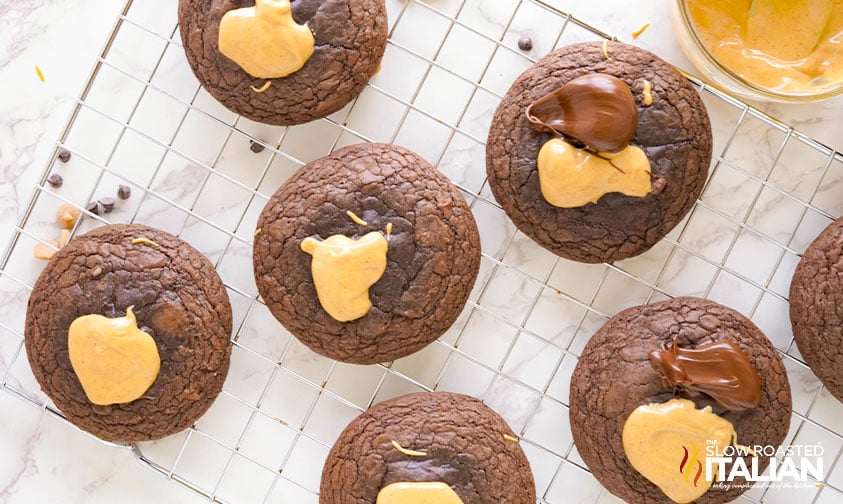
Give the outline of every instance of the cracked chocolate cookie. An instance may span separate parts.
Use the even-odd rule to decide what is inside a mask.
[[[364,503],[399,504],[406,502],[440,502],[446,504],[532,504],[536,503],[535,486],[530,466],[519,443],[506,423],[498,414],[478,400],[468,396],[445,392],[422,392],[402,396],[374,405],[351,422],[339,436],[327,458],[323,469],[320,490],[320,504],[360,504]]]
[[[805,251],[795,271],[790,288],[790,315],[794,337],[801,355],[832,395],[843,403],[843,319],[839,307],[843,301],[843,217],[828,226]]]
[[[365,364],[388,361],[411,354],[432,342],[449,328],[461,312],[476,279],[480,260],[480,240],[475,220],[461,193],[448,179],[418,155],[402,147],[384,144],[360,144],[342,148],[301,168],[269,200],[260,215],[254,245],[254,272],[259,292],[272,314],[297,338],[317,353],[345,362]]]
[[[212,264],[189,244],[170,234],[144,225],[111,225],[100,227],[75,238],[55,254],[37,280],[28,302],[25,330],[26,352],[34,375],[45,392],[73,424],[107,441],[126,442],[159,439],[188,427],[208,409],[221,389],[229,367],[232,315],[227,293]]]
[[[707,177],[713,141],[707,112],[695,88],[673,67],[648,51],[618,42],[595,42],[566,45],[542,58],[515,81],[495,112],[487,141],[486,166],[490,186],[497,201],[520,230],[542,246],[561,257],[587,263],[610,262],[635,256],[649,249],[683,219],[700,194]]]
[[[324,117],[339,110],[360,93],[378,68],[385,49],[387,36],[387,19],[384,0],[180,0],[178,12],[181,38],[189,64],[200,83],[211,95],[232,111],[255,121],[279,125],[294,125]]]
[[[732,501],[747,489],[742,475],[722,487],[705,478],[709,455],[733,456],[741,445],[778,447],[788,433],[791,411],[791,396],[785,368],[774,346],[753,323],[734,310],[711,301],[687,296],[628,309],[611,318],[588,342],[572,374],[570,393],[570,421],[577,450],[597,479],[612,493],[630,503],[684,502],[721,503]],[[768,456],[743,457],[748,467],[756,464],[760,475],[770,462]],[[725,474],[729,475],[736,464],[726,463]],[[712,473],[717,474],[720,466],[714,463]]]

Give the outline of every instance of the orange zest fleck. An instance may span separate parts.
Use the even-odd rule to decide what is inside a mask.
[[[261,93],[267,90],[270,86],[272,82],[271,80],[267,80],[260,88],[258,88],[252,85],[250,85],[250,87],[253,91],[257,93]]]
[[[633,39],[637,39],[650,25],[650,23],[648,22],[632,33]]]
[[[41,82],[45,82],[45,78],[43,73],[39,66],[35,65],[35,69],[39,78]]]

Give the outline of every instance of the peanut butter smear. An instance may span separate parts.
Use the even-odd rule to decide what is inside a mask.
[[[376,504],[464,504],[462,500],[448,484],[440,482],[401,482],[388,485],[379,491],[377,498]]]
[[[289,0],[257,0],[254,6],[227,11],[220,21],[218,45],[221,53],[236,63],[246,72],[256,78],[267,79],[282,77],[293,73],[301,69],[314,52],[315,39],[307,25],[299,25],[293,19]]]
[[[713,413],[710,406],[698,411],[693,402],[685,399],[673,399],[665,403],[639,406],[630,415],[623,426],[622,441],[625,453],[631,465],[641,474],[660,488],[668,498],[678,503],[689,503],[701,497],[711,487],[712,481],[706,479],[706,456],[723,456],[724,448],[732,443],[736,436],[733,425],[727,420]],[[712,478],[717,474],[716,466],[711,472]]]
[[[70,361],[87,397],[93,404],[107,405],[131,402],[143,396],[157,378],[160,370],[161,363],[156,343],[150,335],[138,328],[136,318],[133,312],[133,307],[129,307],[124,317],[110,318],[95,314],[85,315],[77,318],[71,323],[68,334],[68,350]]]
[[[333,235],[322,241],[309,237],[302,241],[301,246],[303,251],[313,256],[311,270],[318,298],[321,305],[330,316],[342,323],[366,316],[372,305],[367,290],[381,278],[386,269],[388,242],[380,232],[373,231],[356,240],[342,235]]]
[[[538,155],[537,164],[541,192],[546,201],[554,206],[562,208],[573,208],[596,202],[606,193],[619,192],[629,196],[644,197],[651,192],[651,175],[649,161],[644,152],[638,147],[628,146],[616,154],[602,153],[595,154],[575,147],[563,139],[554,138],[545,143]]]
[[[843,85],[843,0],[686,0],[687,11],[696,34],[708,50],[722,65],[749,82],[769,90],[788,93],[813,93],[830,91]]]

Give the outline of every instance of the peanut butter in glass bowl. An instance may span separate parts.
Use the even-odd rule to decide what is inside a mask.
[[[823,100],[843,93],[843,0],[673,0],[671,16],[676,34],[685,53],[698,69],[717,84],[735,94],[748,99],[788,102],[809,102]]]

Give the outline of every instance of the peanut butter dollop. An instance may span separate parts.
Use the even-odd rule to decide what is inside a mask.
[[[639,406],[630,415],[623,426],[622,441],[625,453],[631,465],[642,475],[661,489],[668,498],[678,503],[689,503],[701,497],[711,486],[713,480],[706,479],[706,456],[722,456],[725,447],[731,444],[736,436],[733,425],[727,420],[713,413],[710,406],[698,411],[693,402],[685,399],[673,399],[665,403]],[[713,478],[717,471],[712,471]]]
[[[136,318],[133,312],[133,307],[129,307],[124,317],[110,318],[95,314],[85,315],[77,318],[71,323],[68,334],[68,351],[71,364],[88,398],[93,404],[107,405],[131,402],[143,396],[154,382],[159,374],[161,363],[156,344],[151,336],[138,328]]]
[[[221,53],[236,63],[246,72],[256,78],[267,79],[282,77],[293,73],[301,69],[313,53],[315,42],[314,36],[306,25],[299,25],[293,19],[289,0],[257,0],[254,7],[247,7],[228,11],[222,18],[220,23],[218,45]]]
[[[368,289],[380,279],[386,269],[388,242],[381,233],[373,231],[356,240],[342,235],[333,235],[322,241],[309,237],[302,241],[301,246],[303,251],[313,256],[311,270],[318,298],[322,307],[332,317],[342,323],[365,316],[371,307]]]
[[[650,193],[652,187],[649,160],[640,148],[630,145],[617,153],[592,153],[579,149],[562,139],[554,138],[545,143],[538,155],[537,164],[541,192],[546,201],[552,205],[563,208],[574,208],[598,201],[603,195],[613,192],[619,192],[628,196],[643,197]]]
[[[448,484],[440,482],[401,482],[388,485],[379,491],[377,498],[376,504],[464,504],[462,500]]]

